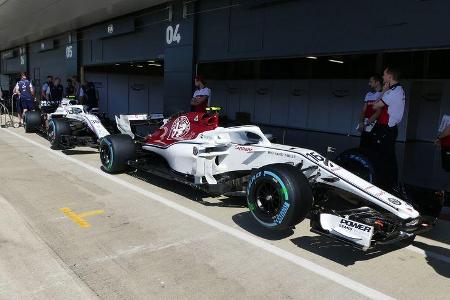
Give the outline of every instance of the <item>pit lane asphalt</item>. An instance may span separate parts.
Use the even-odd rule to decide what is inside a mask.
[[[102,298],[123,299],[148,298],[195,298],[199,299],[224,298],[258,298],[262,299],[285,298],[348,298],[352,299],[392,297],[402,299],[446,299],[450,291],[450,223],[442,222],[425,237],[418,237],[413,247],[377,249],[364,253],[350,247],[310,233],[307,220],[290,233],[278,234],[261,231],[248,214],[243,198],[210,198],[186,186],[143,174],[115,175],[120,183],[91,171],[100,168],[97,149],[85,148],[65,151],[66,159],[47,150],[48,142],[36,134],[27,135],[20,129],[0,129],[0,194],[18,213],[36,240],[41,241],[53,255],[44,259],[62,265],[53,275],[61,277],[64,270],[77,288],[67,289],[75,298],[86,291],[80,285]],[[21,286],[22,290],[0,285],[0,297],[7,298],[53,295],[60,287],[40,281],[39,294],[31,294],[37,288],[22,282],[31,280],[11,266],[11,259],[5,261],[27,245],[6,236],[1,228],[2,246],[10,255],[0,255],[0,278],[8,278],[12,286]],[[59,210],[65,206],[78,213],[102,209],[105,213],[87,218],[92,227],[82,228]],[[185,213],[184,209],[199,215],[199,219]],[[228,229],[237,230],[237,235],[229,234]],[[26,276],[43,276],[32,272]],[[278,252],[270,253],[271,245]]]

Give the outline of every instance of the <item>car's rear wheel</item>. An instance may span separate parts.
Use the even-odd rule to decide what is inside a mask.
[[[32,133],[37,132],[39,128],[41,125],[41,116],[40,112],[36,111],[27,111],[24,115],[24,128],[26,133]]]
[[[311,209],[313,202],[312,190],[306,177],[302,174],[298,168],[287,164],[275,164],[265,166],[253,172],[248,184],[247,193],[248,206],[252,214],[261,225],[268,229],[283,230],[293,227],[304,219]]]
[[[67,147],[68,146],[63,143],[63,139],[71,136],[72,132],[70,125],[68,121],[64,119],[51,119],[49,123],[48,131],[47,132],[49,140],[51,144],[51,148],[57,150],[63,149]]]
[[[136,155],[136,150],[134,142],[130,136],[125,134],[119,134],[117,135],[110,135],[103,138],[100,143],[100,157],[104,170],[108,173],[119,173],[127,171],[129,168],[128,162],[135,159]]]

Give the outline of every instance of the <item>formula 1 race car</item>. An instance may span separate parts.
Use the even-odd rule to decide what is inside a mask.
[[[207,113],[190,112],[175,115],[163,122],[162,126],[145,138],[136,138],[125,123],[120,127],[122,134],[105,136],[100,143],[100,157],[104,170],[109,173],[120,173],[132,169],[138,169],[186,184],[214,195],[234,195],[238,193],[246,195],[249,210],[260,225],[268,229],[283,230],[293,227],[309,216],[312,231],[350,244],[364,250],[378,244],[394,243],[401,240],[412,241],[416,234],[432,228],[434,220],[423,216],[409,203],[385,191],[353,174],[315,151],[301,148],[271,143],[257,126],[219,127],[218,113],[210,109]]]
[[[41,101],[38,110],[26,112],[24,116],[24,128],[27,133],[36,132],[40,132],[47,136],[53,149],[69,149],[78,146],[98,146],[98,140],[110,134],[102,124],[98,116],[92,113],[88,113],[85,106],[77,104],[75,99],[64,98],[61,102],[45,101]]]

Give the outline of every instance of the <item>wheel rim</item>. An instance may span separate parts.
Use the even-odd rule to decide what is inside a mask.
[[[262,179],[261,181],[255,189],[255,199],[256,209],[255,213],[264,219],[272,219],[276,217],[280,211],[283,203],[283,197],[279,185],[270,179]]]
[[[101,149],[100,150],[100,156],[102,164],[106,167],[110,168],[111,162],[112,164],[112,159],[110,147],[107,145],[102,145]]]

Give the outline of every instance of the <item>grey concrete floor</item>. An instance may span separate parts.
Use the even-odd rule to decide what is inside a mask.
[[[277,234],[261,230],[247,212],[244,198],[211,198],[183,185],[140,173],[109,176],[101,172],[97,149],[83,148],[61,152],[50,151],[46,140],[35,134],[26,134],[20,129],[0,129],[0,257],[0,299],[67,299],[71,298],[138,299],[330,299],[392,298],[405,299],[448,299],[450,291],[450,223],[443,221],[431,232],[417,238],[415,244],[404,249],[392,247],[361,252],[339,243],[310,233],[307,220],[290,233]],[[62,212],[63,207],[70,209],[74,214]]]

